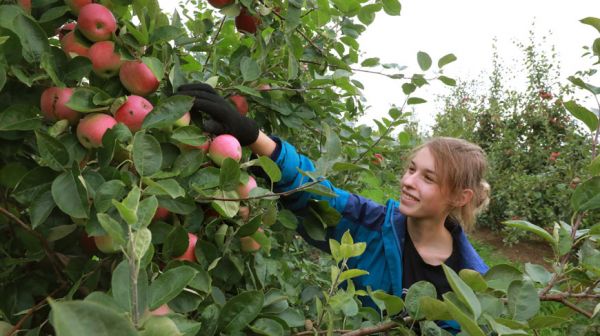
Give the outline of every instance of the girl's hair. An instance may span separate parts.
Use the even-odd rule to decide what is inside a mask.
[[[461,224],[466,231],[471,230],[474,226],[477,214],[484,210],[489,203],[490,187],[484,178],[487,168],[487,159],[484,151],[477,145],[462,139],[446,137],[435,137],[414,149],[413,156],[421,149],[428,148],[434,158],[436,173],[439,177],[439,181],[442,191],[448,193],[450,201],[450,216]],[[472,200],[463,206],[456,204],[459,196],[464,189],[472,189],[473,195]]]

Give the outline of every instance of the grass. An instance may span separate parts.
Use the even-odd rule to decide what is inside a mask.
[[[490,268],[496,265],[501,264],[508,264],[522,270],[523,268],[522,263],[508,259],[508,258],[484,243],[472,238],[469,239],[469,240],[477,252],[482,258]]]

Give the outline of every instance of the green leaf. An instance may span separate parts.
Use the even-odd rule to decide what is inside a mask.
[[[275,162],[268,157],[266,156],[260,156],[258,159],[258,164],[264,171],[268,176],[272,183],[280,182],[282,175],[281,171]]]
[[[416,85],[415,85],[411,83],[405,83],[403,84],[402,85],[403,94],[408,95],[412,93],[416,90]]]
[[[422,98],[416,97],[412,97],[407,100],[407,104],[410,105],[422,104],[427,102],[428,101]]]
[[[260,75],[260,70],[259,66],[256,62],[256,61],[249,57],[245,56],[241,59],[240,66],[240,70],[241,70],[244,81],[252,81],[258,79]]]
[[[551,280],[552,274],[546,270],[543,266],[535,264],[527,263],[524,266],[525,271],[531,280],[543,284],[541,285],[545,285]]]
[[[232,333],[243,330],[248,325],[257,317],[263,307],[264,299],[263,293],[258,291],[246,291],[230,299],[222,308],[218,323],[220,331],[227,333]]]
[[[481,307],[480,303],[472,289],[458,276],[454,270],[444,264],[442,264],[443,269],[447,279],[452,289],[456,295],[463,303],[468,306],[473,314],[473,318],[476,320],[480,317],[481,313]]]
[[[126,245],[125,232],[121,224],[114,219],[110,215],[103,213],[98,213],[97,216],[99,222],[103,229],[104,229],[117,245],[123,246]]]
[[[589,129],[592,132],[596,130],[598,126],[598,117],[594,113],[590,111],[586,108],[580,105],[573,101],[569,101],[564,103],[565,108],[576,118],[583,122]]]
[[[383,0],[383,8],[386,14],[393,16],[397,16],[400,15],[401,9],[401,5],[399,1],[397,0]]]
[[[453,62],[457,60],[456,56],[453,54],[447,54],[439,59],[438,62],[438,68],[441,68],[448,64]]]
[[[284,329],[281,324],[272,319],[264,318],[257,319],[252,325],[248,326],[253,332],[260,335],[273,336],[284,335]]]
[[[448,86],[456,86],[456,81],[453,79],[449,77],[445,76],[441,75],[443,76],[439,76],[438,79],[443,83]]]
[[[540,300],[536,289],[531,281],[514,280],[510,285],[507,292],[508,304],[508,308],[511,318],[520,321],[524,321],[528,320],[537,314],[540,308]]]
[[[58,176],[52,183],[51,189],[53,198],[57,206],[65,213],[75,218],[88,218],[89,214],[88,196],[80,175],[76,175],[76,172],[69,170]]]
[[[185,196],[186,190],[174,179],[169,179],[154,181],[148,178],[143,178],[143,182],[147,184],[148,186],[144,193],[155,195],[167,195],[172,198],[176,198]]]
[[[132,225],[136,224],[138,220],[137,215],[137,210],[139,205],[139,201],[141,194],[140,189],[135,185],[122,202],[116,200],[112,200],[112,204],[116,207],[121,217],[127,224]]]
[[[591,17],[587,17],[579,21],[583,23],[591,26],[595,28],[600,32],[600,20],[599,18]]]
[[[162,163],[162,153],[160,143],[151,135],[144,132],[139,132],[135,134],[133,141],[133,161],[136,169],[141,176],[148,176],[160,171]]]
[[[12,22],[14,31],[19,37],[21,44],[23,58],[29,63],[39,63],[43,54],[50,51],[49,50],[48,38],[43,29],[32,17],[21,14],[16,16]]]
[[[471,317],[464,313],[450,298],[449,294],[453,294],[451,292],[443,294],[445,304],[448,311],[454,320],[458,322],[463,330],[467,332],[471,336],[485,336],[485,334],[478,325],[476,321]]]
[[[186,250],[189,245],[189,239],[187,231],[183,227],[179,226],[174,226],[167,236],[164,242],[162,251],[165,258],[177,257],[182,255]]]
[[[144,323],[141,331],[139,335],[142,336],[162,336],[166,335],[173,336],[179,336],[184,335],[178,328],[174,321],[170,318],[166,316],[150,316]]]
[[[103,183],[96,191],[94,199],[94,206],[98,212],[105,212],[109,210],[112,205],[112,201],[113,199],[117,200],[122,198],[125,194],[125,185],[122,181],[118,180],[111,180]]]
[[[126,312],[133,313],[133,309],[131,301],[132,292],[131,275],[130,266],[128,260],[123,259],[112,272],[111,284],[112,296],[121,309],[125,310]],[[138,274],[137,292],[138,296],[138,314],[142,314],[147,308],[147,302],[148,280],[145,270],[140,270]]]
[[[381,4],[377,3],[375,4],[369,4],[362,6],[360,10],[359,11],[357,16],[360,21],[361,22],[366,25],[369,25],[374,22],[376,15],[377,12],[381,10],[382,6]],[[365,65],[365,61],[361,65],[366,67],[378,65],[379,61],[379,59],[377,59],[377,64],[371,65]]]
[[[298,76],[299,67],[298,62],[291,50],[288,54],[288,59],[287,70],[288,68],[287,79],[289,81],[291,81],[297,78]]]
[[[108,105],[102,105],[100,106],[94,103],[94,98],[98,96],[102,96],[105,98],[110,98],[109,95],[98,88],[92,87],[78,87],[74,89],[70,99],[66,104],[66,106],[72,109],[83,113],[98,112],[104,111],[108,109]]]
[[[164,66],[162,62],[158,59],[154,57],[142,57],[142,61],[152,72],[159,82],[163,79],[164,75]]]
[[[150,230],[146,228],[142,228],[134,233],[134,246],[133,246],[136,258],[139,260],[144,256],[148,249],[151,243],[152,235]]]
[[[595,209],[600,208],[600,177],[596,176],[580,184],[576,189],[571,198],[571,205],[574,210],[580,212],[591,210]]]
[[[29,209],[29,213],[31,221],[32,228],[34,229],[45,221],[48,217],[56,205],[53,199],[52,195],[50,191],[46,191],[38,196],[32,203]]]
[[[554,248],[557,243],[553,236],[543,229],[538,226],[527,221],[521,220],[510,220],[502,222],[502,223],[510,227],[516,228],[536,234],[536,235],[550,243]]]
[[[277,216],[277,220],[286,228],[290,230],[296,230],[298,224],[298,220],[294,213],[289,210],[285,209],[279,211]]]
[[[223,190],[230,191],[236,189],[240,183],[240,167],[238,162],[230,158],[225,158],[221,165],[220,169],[219,182],[220,186]]]
[[[49,242],[53,242],[61,239],[65,237],[70,234],[77,229],[77,225],[76,224],[73,224],[69,225],[60,225],[52,227],[49,231],[46,236],[47,241]]]
[[[138,220],[134,227],[134,228],[138,229],[147,227],[151,223],[154,216],[158,207],[158,201],[155,196],[151,196],[144,199],[140,202],[138,207],[137,216]]]
[[[240,201],[230,201],[214,200],[211,204],[214,209],[221,215],[227,218],[233,218],[239,211]],[[234,199],[238,198],[237,191],[226,191],[218,189],[213,193],[213,197],[221,199]]]
[[[505,264],[500,264],[492,267],[484,276],[487,283],[490,288],[506,292],[511,282],[515,280],[521,280],[523,276],[519,270],[512,266]]]
[[[432,59],[426,52],[420,51],[417,53],[417,60],[419,67],[424,71],[426,71],[431,67],[432,63]]]
[[[400,297],[389,294],[381,290],[378,290],[371,293],[371,297],[375,300],[382,302],[385,307],[388,316],[392,316],[398,314],[404,309],[405,305],[404,301]]]
[[[189,266],[180,266],[169,270],[160,275],[157,279],[153,281],[150,287],[150,301],[149,308],[153,310],[173,299],[182,292],[185,287],[192,281],[197,273],[195,269]]]
[[[339,242],[333,239],[329,239],[329,245],[331,254],[334,260],[338,263],[342,261],[343,257],[340,252],[340,248],[341,246]]]
[[[420,310],[423,314],[428,320],[449,320],[453,318],[448,311],[445,303],[435,298],[427,296],[422,296],[419,300]]]
[[[364,270],[356,269],[351,269],[343,272],[341,274],[339,278],[339,283],[342,283],[343,281],[364,275],[369,274],[369,272]]]
[[[69,153],[66,148],[61,142],[56,139],[45,133],[36,131],[35,134],[39,152],[41,156],[48,165],[51,168],[57,171],[63,171],[65,166],[67,166],[70,162]]]
[[[435,287],[432,283],[425,281],[419,281],[411,285],[405,297],[405,304],[408,311],[410,315],[415,319],[419,320],[425,317],[425,312],[421,306],[421,298],[427,297],[435,299],[437,296],[437,292]]]
[[[15,104],[10,106],[0,113],[0,131],[13,131],[22,130],[20,131],[34,130],[40,128],[42,124],[42,119],[40,115],[40,111],[34,106],[30,105]]]
[[[588,91],[594,94],[595,95],[600,94],[600,87],[595,86],[585,82],[580,78],[578,77],[571,76],[567,78],[570,81],[576,86],[580,88]]]
[[[559,327],[564,324],[569,322],[571,320],[569,319],[557,316],[536,316],[528,321],[528,324],[531,329],[539,329],[554,328]]]
[[[580,262],[587,271],[593,272],[596,276],[600,276],[600,252],[594,245],[591,240],[586,240],[583,245],[579,252],[579,256]]]
[[[179,95],[174,95],[174,96],[161,100],[145,118],[141,129],[157,128],[161,128],[169,126],[179,119],[192,108],[194,101],[194,97]]]
[[[52,52],[43,52],[40,65],[46,72],[51,79],[55,86],[64,87],[65,85],[58,76],[57,71],[57,66],[56,61]]]
[[[175,129],[171,136],[175,140],[187,145],[196,146],[200,146],[206,142],[207,138],[203,133],[201,129],[195,126],[186,126]]]
[[[486,314],[484,317],[492,328],[499,336],[506,335],[529,335],[525,330],[515,329],[513,329],[498,322],[492,317]]]
[[[105,331],[110,330],[110,336],[136,336],[138,333],[130,321],[123,315],[117,312],[97,303],[85,301],[70,301],[58,302],[48,299],[52,310],[51,319],[50,319],[55,331],[58,336],[98,335],[102,335],[101,331]]]
[[[350,16],[354,13],[360,9],[360,4],[355,0],[333,0],[334,5],[343,13]]]
[[[464,269],[459,271],[459,275],[462,280],[470,287],[475,291],[480,292],[485,291],[488,287],[486,282],[482,275],[478,272],[470,269]]]

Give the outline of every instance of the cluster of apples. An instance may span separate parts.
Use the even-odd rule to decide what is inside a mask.
[[[88,58],[91,62],[93,72],[98,76],[104,78],[110,78],[118,75],[123,86],[131,93],[115,111],[112,115],[107,113],[91,113],[82,118],[81,114],[66,105],[74,92],[73,88],[50,87],[43,92],[40,103],[42,112],[45,118],[51,121],[66,119],[72,125],[77,124],[77,136],[81,144],[87,148],[94,148],[101,147],[103,134],[119,122],[123,123],[133,132],[139,131],[145,117],[153,109],[153,105],[144,97],[156,91],[160,85],[157,77],[143,61],[138,59],[130,60],[123,59],[117,48],[114,38],[117,31],[117,22],[111,11],[103,5],[94,3],[90,0],[64,0],[74,15],[77,15],[77,21],[64,24],[58,31],[58,35],[62,49],[69,58],[80,57]],[[175,123],[179,126],[189,125],[190,117],[189,112]]]

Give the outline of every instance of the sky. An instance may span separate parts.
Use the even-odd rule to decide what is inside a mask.
[[[383,63],[395,63],[408,66],[407,73],[419,72],[416,57],[417,51],[426,51],[436,63],[439,58],[451,52],[459,59],[443,68],[444,74],[457,79],[467,80],[487,77],[492,67],[492,42],[496,37],[500,57],[504,64],[519,64],[514,60],[523,59],[519,49],[514,45],[514,41],[526,42],[534,22],[537,36],[548,36],[547,44],[555,46],[561,66],[561,78],[563,82],[576,71],[588,69],[593,62],[582,58],[583,45],[590,45],[600,34],[590,26],[582,24],[579,20],[591,16],[600,18],[600,0],[504,0],[500,1],[482,0],[401,0],[402,7],[401,16],[389,16],[382,12],[362,35],[359,41],[364,58],[379,57]],[[359,122],[373,125],[372,120],[386,116],[391,104],[401,105],[404,99],[401,89],[402,82],[377,75],[359,73],[354,77],[364,83],[363,93],[370,108],[367,115]],[[439,103],[435,103],[437,96],[448,92],[448,88],[437,81],[416,94],[429,102],[415,107],[414,114],[424,132],[433,124],[434,116],[440,109]],[[171,14],[176,1],[159,0],[163,9]],[[600,86],[598,75],[596,86]]]

